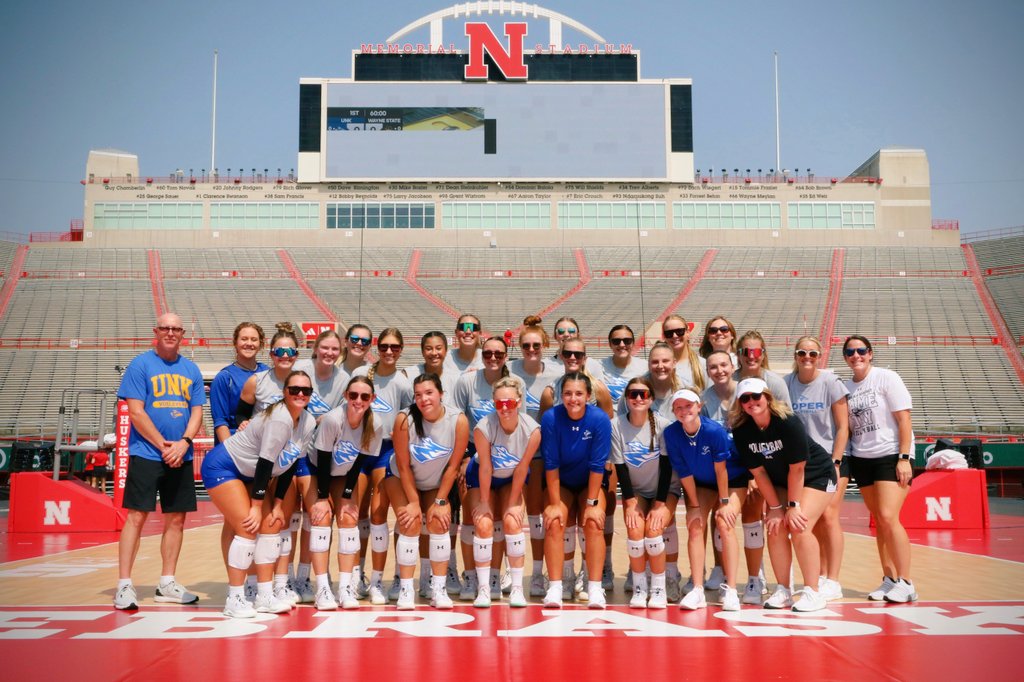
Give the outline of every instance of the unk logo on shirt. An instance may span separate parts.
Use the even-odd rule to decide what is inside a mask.
[[[289,440],[286,446],[282,450],[279,459],[279,465],[284,468],[288,467],[297,460],[301,453],[298,444],[291,440]]]
[[[331,410],[331,407],[314,391],[307,406],[306,410],[315,416],[320,416],[325,414]]]
[[[657,447],[652,451],[647,444],[636,441],[631,441],[625,444],[623,455],[627,464],[633,467],[639,467],[647,462],[658,458],[661,450]]]
[[[492,466],[495,471],[503,471],[514,470],[521,460],[521,459],[512,453],[505,447],[495,444],[491,446],[491,456]]]
[[[540,399],[536,397],[530,393],[526,393],[526,402],[527,410],[539,411],[540,407]]]
[[[614,377],[605,375],[605,382],[613,402],[617,402],[621,399],[628,381],[625,377]]]
[[[351,442],[345,440],[341,440],[336,443],[333,453],[333,464],[340,465],[353,462],[359,454],[359,449]]]
[[[413,460],[419,463],[426,463],[444,457],[450,456],[453,450],[451,447],[445,447],[434,442],[430,437],[426,437],[423,441],[416,443],[410,443],[410,453]]]
[[[377,395],[374,400],[371,406],[371,410],[375,413],[382,414],[390,414],[394,409],[391,404],[384,400],[381,396]]]
[[[495,413],[495,407],[492,400],[480,400],[477,404],[470,407],[470,411],[477,422],[480,421],[490,414]]]

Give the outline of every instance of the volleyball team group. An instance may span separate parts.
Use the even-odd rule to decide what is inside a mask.
[[[537,316],[525,319],[517,336],[483,338],[481,319],[468,313],[458,318],[451,347],[446,333],[433,330],[420,338],[421,363],[402,363],[406,340],[396,327],[374,335],[365,324],[319,334],[308,360],[291,325],[283,322],[268,342],[260,325],[244,321],[234,330],[235,361],[216,376],[209,393],[217,445],[203,458],[200,475],[223,519],[222,548],[229,584],[224,614],[235,619],[288,611],[301,601],[326,611],[395,602],[398,610],[414,609],[418,597],[438,609],[452,609],[456,599],[484,608],[503,600],[515,608],[534,602],[558,609],[568,600],[602,610],[614,585],[611,549],[618,513],[630,566],[624,585],[634,609],[705,609],[710,601],[731,612],[746,604],[808,613],[844,597],[840,581],[844,544],[838,511],[848,482],[853,478],[876,525],[882,582],[867,598],[902,603],[918,599],[910,574],[910,541],[898,518],[912,479],[911,396],[897,373],[873,365],[872,344],[860,334],[846,338],[841,351],[853,377],[845,381],[824,367],[820,341],[802,336],[792,351],[792,370],[784,376],[771,370],[765,340],[756,330],[742,334],[723,316],[708,320],[696,351],[689,322],[672,314],[661,325],[661,338],[640,358],[633,329],[618,323],[606,335],[611,355],[600,360],[589,358],[576,321],[559,318],[550,337]],[[199,599],[171,579],[157,588],[157,600],[190,603]],[[123,597],[124,569],[114,606],[135,609],[135,592]],[[777,585],[769,592],[762,563],[765,542]],[[394,551],[394,577],[383,574],[388,554]],[[804,587],[794,591],[793,555]],[[682,546],[688,580],[678,565]],[[710,542],[714,565],[705,566]],[[269,367],[260,361],[269,346]]]

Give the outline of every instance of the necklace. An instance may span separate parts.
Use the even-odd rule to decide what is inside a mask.
[[[684,433],[687,437],[689,441],[689,445],[692,447],[696,447],[697,443],[697,439],[702,425],[698,424],[697,430],[691,435],[684,427]]]

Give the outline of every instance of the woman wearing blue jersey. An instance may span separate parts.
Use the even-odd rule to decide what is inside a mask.
[[[545,463],[548,503],[544,511],[545,531],[545,549],[550,585],[544,600],[545,607],[562,608],[563,582],[555,577],[562,576],[566,550],[570,550],[565,542],[567,519],[578,516],[583,522],[586,545],[585,559],[589,580],[588,591],[590,608],[603,609],[606,605],[601,579],[606,549],[604,538],[606,467],[610,452],[611,423],[607,414],[599,408],[589,404],[593,390],[590,377],[581,371],[570,371],[561,382],[561,403],[545,413],[542,419],[542,448]]]
[[[466,470],[467,490],[464,507],[471,512],[474,526],[473,551],[478,588],[474,603],[476,607],[489,607],[494,596],[493,544],[497,539],[498,519],[502,521],[512,581],[509,602],[512,607],[524,607],[528,604],[522,587],[525,558],[525,536],[523,532],[524,505],[523,494],[530,464],[540,445],[541,433],[538,423],[519,409],[524,395],[521,383],[516,377],[505,376],[493,382],[492,397],[495,410],[477,423],[473,433],[476,451]],[[487,348],[485,344],[483,360],[487,362]]]
[[[247,380],[256,373],[267,369],[266,365],[256,359],[266,340],[264,331],[258,324],[251,322],[243,322],[237,325],[233,333],[233,345],[236,353],[234,362],[220,370],[212,382],[210,390],[210,407],[216,443],[222,443],[237,430],[236,410],[242,389]]]
[[[346,402],[321,418],[315,441],[316,461],[313,473],[316,484],[307,492],[306,501],[313,526],[310,535],[313,574],[317,577],[315,605],[318,610],[334,610],[340,602],[343,609],[356,609],[359,605],[353,583],[353,574],[359,549],[359,532],[357,527],[359,499],[353,499],[362,463],[368,457],[376,457],[379,453],[383,436],[382,427],[375,419],[370,408],[375,396],[373,383],[367,377],[357,376],[351,379],[345,389]],[[338,528],[338,562],[339,566],[338,599],[334,599],[329,581],[327,553],[330,547],[330,532],[332,516],[332,504]]]
[[[625,385],[622,399],[628,406],[628,414],[617,417],[612,424],[611,460],[615,467],[622,496],[622,507],[627,536],[627,552],[630,558],[631,582],[633,593],[629,607],[663,609],[667,606],[666,581],[666,558],[674,564],[678,557],[666,557],[666,544],[664,536],[668,527],[675,525],[675,511],[680,495],[678,479],[670,480],[670,464],[661,447],[661,434],[670,422],[650,410],[653,390],[649,380],[643,377],[634,377]],[[650,561],[651,578],[649,588],[645,565]]]
[[[739,551],[734,528],[747,493],[747,484],[751,476],[739,461],[725,427],[701,413],[702,397],[693,389],[681,389],[674,394],[672,401],[676,421],[664,431],[664,440],[667,454],[685,492],[687,508],[688,552],[694,586],[678,603],[681,608],[695,610],[706,606],[704,583],[706,527],[710,515],[714,510],[715,542],[723,555],[724,578],[719,588],[719,595],[723,610],[732,611],[739,610],[740,604],[735,581]]]
[[[308,446],[315,428],[314,419],[305,409],[312,391],[311,379],[304,372],[291,372],[284,381],[284,398],[256,416],[247,427],[217,446],[203,459],[202,478],[210,497],[235,532],[226,559],[230,592],[223,612],[229,617],[244,618],[254,617],[257,612],[278,613],[290,610],[293,603],[274,593],[275,566],[287,552],[282,545],[282,528],[287,531],[286,520],[290,515],[287,493],[291,477]],[[258,584],[254,607],[245,597],[243,585],[248,569],[255,563]],[[265,497],[269,489],[275,494],[273,503]]]

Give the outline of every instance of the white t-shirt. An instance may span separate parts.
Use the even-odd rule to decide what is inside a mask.
[[[873,366],[862,381],[846,380],[845,385],[850,392],[848,400],[851,432],[850,446],[852,455],[864,458],[876,458],[899,454],[899,437],[898,424],[892,412],[912,409],[912,399],[902,379],[894,371]]]
[[[790,395],[794,412],[801,420],[806,428],[807,434],[831,455],[833,451],[836,430],[831,407],[838,401],[850,393],[841,379],[829,370],[823,370],[810,383],[804,384],[795,372],[787,375],[785,379]]]

